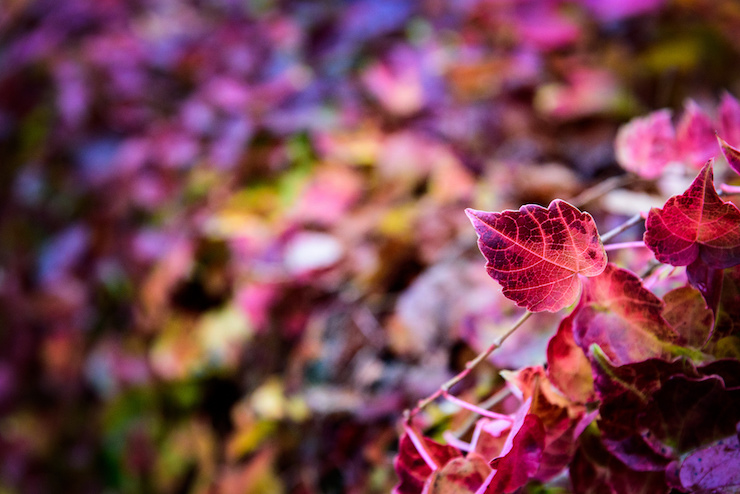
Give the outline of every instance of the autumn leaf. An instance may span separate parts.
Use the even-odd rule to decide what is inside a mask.
[[[619,365],[669,354],[666,346],[678,336],[662,316],[663,302],[643,286],[639,278],[627,270],[619,268],[610,263],[600,276],[589,279],[585,285],[583,295],[574,315],[573,332],[576,343],[587,353],[592,344],[597,344],[611,360]]]
[[[587,277],[599,275],[604,269],[607,261],[605,252],[592,217],[564,201],[555,199],[547,208],[536,205],[524,205],[517,211],[509,210],[493,213],[467,209],[466,213],[478,233],[478,245],[487,261],[487,273],[502,285],[504,295],[518,305],[534,312],[546,311],[555,312],[573,303],[577,298],[581,288],[580,274]]]
[[[703,168],[684,194],[671,197],[662,209],[652,208],[646,222],[645,243],[654,253],[658,261],[675,266],[686,266],[700,258],[712,268],[725,268],[740,264],[740,211],[734,204],[723,201],[717,194],[713,184],[712,159]]]
[[[585,403],[593,398],[593,381],[590,363],[583,350],[575,342],[572,329],[575,312],[562,320],[555,335],[550,339],[547,349],[547,374],[553,384],[574,403]]]

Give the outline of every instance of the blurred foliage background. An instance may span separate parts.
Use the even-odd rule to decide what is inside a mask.
[[[613,141],[617,128],[629,118],[663,106],[678,111],[688,97],[712,109],[724,90],[740,95],[740,4],[733,0],[381,0],[3,0],[0,11],[0,493],[253,493],[388,492],[396,482],[392,464],[401,410],[433,391],[518,316],[486,274],[464,207],[496,210],[563,197],[592,212],[602,231],[660,199],[662,188],[625,176],[614,160]],[[541,313],[475,376],[468,392],[484,394],[501,385],[497,370],[541,363],[556,320]]]

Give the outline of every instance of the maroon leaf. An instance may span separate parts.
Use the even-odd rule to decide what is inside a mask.
[[[697,168],[701,167],[707,160],[714,157],[716,150],[716,143],[714,125],[710,119],[693,100],[688,100],[685,105],[685,110],[677,126],[676,133],[679,155],[683,161]]]
[[[592,217],[564,201],[555,200],[546,208],[535,205],[523,205],[518,212],[510,210],[492,213],[468,209],[466,213],[474,226],[479,237],[478,245],[487,261],[487,272],[502,285],[504,295],[518,305],[534,312],[545,311],[555,312],[573,303],[578,296],[581,286],[579,275],[590,277],[598,275],[604,270],[607,261],[605,252]]]
[[[702,295],[695,289],[689,286],[685,286],[669,291],[664,297],[665,307],[662,315],[684,339],[688,345],[700,348],[708,339],[714,322],[714,314],[706,305]]]
[[[609,452],[601,442],[595,428],[589,428],[580,438],[580,447],[569,467],[574,494],[599,494],[608,493],[631,494],[659,494],[668,492],[663,471],[637,471],[630,468]]]
[[[572,401],[576,403],[585,403],[593,398],[593,381],[590,363],[584,352],[576,343],[574,339],[572,328],[575,313],[562,320],[556,334],[550,340],[547,350],[547,374],[551,382]]]
[[[662,209],[652,208],[646,222],[645,243],[654,253],[658,261],[676,266],[688,265],[700,258],[712,268],[726,268],[740,263],[740,211],[734,204],[723,201],[716,193],[713,183],[712,161],[710,160],[702,169],[695,180],[684,194],[671,197]]]
[[[701,258],[697,258],[694,262],[688,265],[686,269],[686,273],[689,283],[700,292],[706,304],[706,307],[716,315],[721,297],[723,282],[723,270],[708,266]]]
[[[408,434],[404,432],[399,442],[399,451],[394,460],[394,467],[400,481],[393,489],[393,494],[417,494],[421,493],[428,478],[432,474],[432,470],[422,457]],[[443,466],[451,459],[462,456],[455,447],[443,445],[418,435],[426,450],[437,466]]]
[[[676,159],[676,141],[674,129],[671,120],[671,114],[669,110],[660,110],[643,117],[634,119],[620,128],[615,141],[615,150],[617,160],[622,167],[627,170],[649,179],[658,177],[668,163]]]
[[[454,493],[467,494],[465,493],[475,494],[480,487],[491,472],[491,469],[486,460],[476,453],[470,453],[464,458],[455,458],[451,460],[440,469],[434,472],[428,481],[425,494],[450,494]]]
[[[682,486],[692,492],[733,494],[740,492],[740,442],[737,435],[732,435],[704,448],[695,451],[684,460],[680,468],[679,476]]]
[[[642,286],[640,279],[630,272],[617,267],[610,263],[601,275],[587,280],[580,304],[576,310],[573,326],[573,332],[576,343],[587,353],[592,344],[597,344],[611,360],[619,365],[669,354],[666,346],[678,336],[662,316],[663,302],[648,290]]]
[[[736,173],[740,174],[740,151],[735,147],[730,145],[723,139],[718,135],[716,137],[719,143],[721,149],[726,160],[729,165]]]
[[[659,440],[669,445],[679,452],[686,452],[732,433],[740,418],[740,388],[727,388],[723,379],[716,375],[698,378],[677,375],[671,377],[652,395],[650,404],[645,408],[640,423],[652,431]]]
[[[545,430],[539,418],[533,414],[526,414],[519,428],[515,426],[512,430],[513,438],[510,448],[505,455],[491,461],[490,466],[494,469],[493,478],[485,492],[489,494],[511,493],[523,485],[536,474],[540,464],[545,437]]]

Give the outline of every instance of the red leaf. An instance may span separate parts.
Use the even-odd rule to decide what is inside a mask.
[[[652,113],[644,117],[634,119],[620,128],[615,140],[615,147],[616,159],[623,168],[646,178],[657,178],[662,172],[664,167],[676,158],[676,140],[670,111],[664,109]]]
[[[719,143],[721,149],[726,160],[729,165],[736,173],[740,174],[740,150],[732,146],[718,135],[716,137]],[[740,132],[740,129],[737,130]]]
[[[491,494],[511,493],[523,485],[536,474],[539,468],[545,437],[545,430],[539,418],[533,414],[526,414],[520,427],[512,429],[513,440],[509,449],[505,456],[492,460],[490,466],[495,469],[494,476],[485,492]]]
[[[685,110],[677,126],[676,133],[679,155],[682,160],[697,168],[701,167],[706,161],[714,157],[716,150],[716,143],[714,125],[710,119],[693,100],[688,100],[685,105]]]
[[[645,244],[653,251],[658,261],[676,266],[686,266],[700,258],[712,268],[724,268],[740,264],[740,211],[734,204],[723,201],[716,193],[713,183],[712,161],[710,160],[702,169],[697,177],[684,194],[671,197],[662,209],[652,208],[646,222]]]
[[[587,280],[581,302],[576,310],[573,326],[574,339],[586,353],[592,344],[598,344],[606,355],[618,365],[642,360],[667,354],[666,345],[678,336],[662,316],[663,302],[648,290],[642,286],[640,279],[630,272],[617,267],[610,263],[600,276]]]
[[[584,352],[575,342],[572,329],[574,313],[562,320],[556,334],[550,340],[547,350],[547,374],[551,382],[572,401],[576,403],[585,403],[593,398],[593,381],[590,363]]]
[[[555,312],[573,303],[579,295],[581,284],[578,275],[595,276],[603,272],[607,261],[605,252],[592,217],[564,201],[555,200],[546,208],[536,205],[524,205],[517,211],[510,210],[492,213],[468,209],[466,213],[474,226],[479,237],[478,246],[488,262],[486,267],[489,275],[501,284],[506,297],[533,312],[546,311]]]
[[[432,470],[422,457],[408,434],[404,432],[399,442],[399,451],[394,460],[394,467],[400,481],[393,489],[393,494],[421,494],[428,477],[432,474]],[[451,446],[442,445],[434,441],[418,435],[430,456],[438,466],[445,465],[449,460],[461,456],[459,451]]]

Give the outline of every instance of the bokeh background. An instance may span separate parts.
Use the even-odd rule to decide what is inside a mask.
[[[725,90],[740,96],[740,4],[734,0],[1,0],[0,11],[0,493],[383,493],[397,482],[392,463],[402,410],[430,393],[519,316],[485,272],[464,207],[497,210],[564,198],[593,213],[602,232],[663,199],[671,184],[641,181],[625,173],[615,162],[614,137],[621,123],[659,107],[679,112],[689,97],[711,113]],[[460,392],[488,393],[501,384],[498,370],[540,363],[557,319],[537,314]],[[427,425],[448,428],[450,410],[443,404],[430,409]]]

